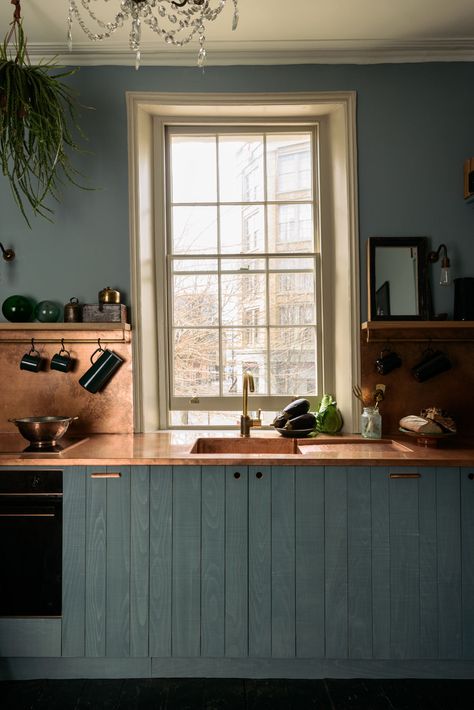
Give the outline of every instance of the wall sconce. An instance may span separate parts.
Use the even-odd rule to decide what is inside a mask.
[[[436,251],[432,251],[428,253],[428,263],[436,263],[439,259],[441,250],[444,250],[444,255],[441,260],[441,266],[440,279],[439,284],[442,286],[447,286],[451,285],[450,268],[450,261],[447,252],[447,248],[445,244],[441,244]]]
[[[5,249],[2,243],[0,243],[0,248],[2,252],[3,259],[6,261],[10,261],[14,260],[15,256],[15,252],[11,248]]]

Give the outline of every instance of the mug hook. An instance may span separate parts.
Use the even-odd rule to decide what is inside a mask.
[[[40,354],[36,349],[34,343],[34,338],[31,338],[31,347],[29,353],[30,355],[34,353],[36,353],[39,357],[40,355]]]
[[[61,348],[59,353],[61,356],[61,353],[66,353],[69,358],[70,356],[70,352],[65,348],[64,343],[64,338],[61,338]]]
[[[100,338],[98,338],[98,348],[94,351],[90,357],[90,361],[93,365],[94,363],[93,357],[94,357],[96,353],[101,352],[105,352],[105,350],[102,346],[100,340]]]
[[[426,356],[426,355],[430,355],[434,353],[434,351],[432,345],[432,338],[429,338],[428,341],[426,349],[424,350],[422,354]]]

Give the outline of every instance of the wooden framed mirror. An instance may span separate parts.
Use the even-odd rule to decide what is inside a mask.
[[[430,318],[428,274],[427,273],[427,237],[371,237],[368,241],[368,312],[370,320],[425,320]]]

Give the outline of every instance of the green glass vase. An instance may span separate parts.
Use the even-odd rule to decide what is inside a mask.
[[[43,322],[56,322],[58,319],[60,314],[60,310],[59,306],[55,303],[48,300],[45,300],[38,303],[35,308],[35,317],[38,321]]]
[[[7,320],[11,322],[27,322],[31,320],[34,308],[33,303],[26,297],[19,295],[13,295],[4,300],[2,307],[2,313]]]

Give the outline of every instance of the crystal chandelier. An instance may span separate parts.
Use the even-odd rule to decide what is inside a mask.
[[[90,40],[99,41],[108,38],[130,18],[132,24],[129,37],[130,48],[135,52],[135,68],[139,69],[140,59],[141,27],[143,23],[149,27],[167,43],[180,47],[188,43],[196,36],[199,43],[198,66],[202,67],[206,58],[205,41],[205,23],[214,21],[224,8],[228,0],[113,0],[120,5],[118,11],[110,21],[106,22],[100,19],[92,6],[96,3],[107,3],[112,0],[69,0],[68,25],[68,48],[72,50],[72,25],[74,17]],[[236,29],[239,17],[238,8],[238,0],[231,0],[234,7],[232,29]],[[81,12],[87,13],[97,27],[96,33],[87,27]]]

